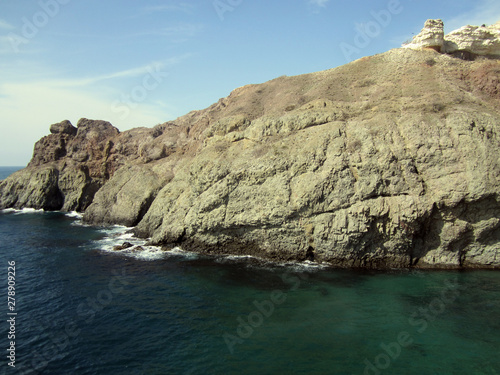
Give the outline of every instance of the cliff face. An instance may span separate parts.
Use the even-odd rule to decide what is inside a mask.
[[[371,267],[500,267],[500,61],[487,59],[466,61],[430,50],[396,49],[383,54],[365,58],[332,70],[293,77],[281,77],[263,84],[243,86],[205,110],[192,112],[174,121],[149,129],[142,128],[120,133],[106,122],[80,120],[76,132],[66,124],[53,125],[54,133],[38,141],[30,166],[0,183],[0,207],[27,207],[85,211],[84,220],[91,223],[117,223],[136,226],[137,232],[155,244],[178,245],[186,249],[215,253],[251,254],[279,260],[307,260],[326,261],[338,266]]]

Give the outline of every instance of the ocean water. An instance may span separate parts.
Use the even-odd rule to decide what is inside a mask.
[[[0,212],[0,262],[3,323],[0,332],[0,342],[4,351],[1,361],[0,374],[119,374],[218,374],[441,374],[500,374],[500,273],[493,271],[447,271],[431,272],[396,270],[387,272],[339,270],[312,263],[296,264],[272,264],[248,257],[208,257],[176,249],[168,251],[146,246],[123,226],[95,227],[83,225],[77,213],[5,210]],[[15,306],[8,304],[9,262],[15,262],[15,299]],[[117,251],[112,247],[125,241],[142,246]],[[15,344],[15,363],[9,358],[12,340]]]
[[[22,169],[24,167],[18,166],[1,166],[0,169],[0,180],[2,180],[9,176],[11,174],[18,170]]]

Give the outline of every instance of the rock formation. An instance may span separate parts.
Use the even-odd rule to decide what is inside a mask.
[[[465,52],[481,56],[500,57],[500,21],[495,24],[490,26],[473,26],[467,25],[446,35],[443,51],[446,53],[450,53]]]
[[[116,223],[136,226],[137,235],[150,238],[151,243],[210,253],[250,254],[277,260],[313,260],[348,267],[500,267],[500,61],[493,59],[464,60],[430,50],[396,49],[330,70],[292,77],[281,77],[262,84],[241,87],[205,110],[195,111],[168,123],[120,132],[104,121],[79,120],[76,133],[68,122],[51,126],[51,134],[37,142],[30,165],[0,183],[0,207],[27,207],[85,211],[84,220],[93,224]]]
[[[403,48],[417,49],[430,48],[434,49],[439,52],[450,54],[466,59],[473,59],[478,56],[485,56],[491,58],[500,58],[500,21],[493,25],[489,26],[475,26],[467,25],[444,36],[444,25],[442,20],[435,20],[431,19],[426,21],[424,27],[420,33],[414,37],[410,43],[403,45]]]
[[[439,19],[435,20],[434,19],[430,19],[425,22],[424,27],[421,32],[417,35],[413,37],[412,42],[403,46],[405,48],[417,49],[428,48],[434,49],[440,53],[444,44],[444,25],[443,21]]]

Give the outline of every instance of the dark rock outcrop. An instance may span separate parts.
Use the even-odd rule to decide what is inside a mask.
[[[59,123],[53,124],[50,127],[50,132],[53,134],[63,134],[76,135],[77,133],[77,128],[74,127],[69,120],[65,120]]]
[[[117,223],[134,226],[139,235],[150,238],[150,243],[212,253],[251,254],[278,260],[313,260],[345,267],[483,267],[500,268],[500,84],[500,66],[497,60],[464,61],[432,50],[396,49],[380,55],[365,58],[331,70],[293,77],[281,77],[263,84],[241,87],[205,110],[192,112],[175,120],[150,129],[140,128],[120,133],[108,123],[82,119],[75,135],[62,130],[45,137],[37,143],[30,165],[0,183],[0,207],[28,207],[85,211],[84,220],[90,223]]]
[[[134,245],[129,242],[125,242],[121,244],[123,245],[118,245],[113,247],[113,250],[116,251],[124,250],[130,248],[134,246]]]

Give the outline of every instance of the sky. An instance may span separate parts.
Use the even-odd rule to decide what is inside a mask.
[[[244,0],[26,0],[20,1],[0,0],[0,166],[24,166],[29,162],[35,141],[48,134],[50,125],[68,119],[75,127],[80,118],[108,120],[121,131],[142,126],[150,127],[176,118],[193,110],[206,108],[238,87],[253,83],[261,83],[283,75],[290,76],[334,68],[359,58],[396,48],[420,32],[426,19],[441,18],[445,23],[445,33],[467,24],[491,24],[500,20],[500,2],[496,0]]]

